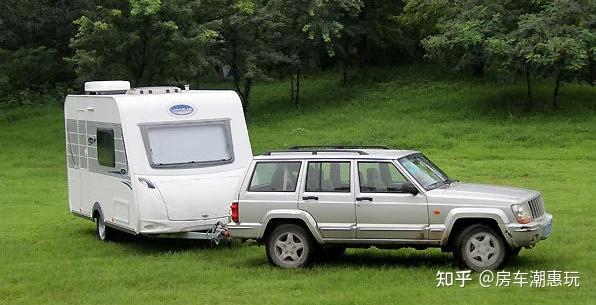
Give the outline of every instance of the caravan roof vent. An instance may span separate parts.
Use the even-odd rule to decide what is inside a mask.
[[[130,88],[130,81],[93,81],[91,82],[86,82],[84,85],[85,94],[90,95],[106,95],[121,94],[125,94]]]
[[[134,88],[130,90],[128,90],[127,94],[132,95],[158,94],[162,94],[177,93],[181,92],[181,89],[177,87],[173,86],[158,86],[154,87],[144,87]]]

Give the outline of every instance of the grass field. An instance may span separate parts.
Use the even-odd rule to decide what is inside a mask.
[[[355,71],[348,87],[341,87],[339,76],[331,73],[307,77],[303,83],[302,107],[296,111],[288,103],[288,83],[274,83],[256,86],[248,125],[254,152],[300,144],[377,144],[422,150],[451,176],[463,181],[520,186],[540,190],[543,194],[547,209],[555,218],[553,235],[534,249],[524,251],[504,269],[511,271],[551,270],[580,271],[581,287],[532,288],[527,287],[483,288],[475,280],[464,287],[435,288],[437,271],[455,271],[450,255],[436,250],[349,250],[346,256],[334,262],[321,263],[304,270],[282,270],[268,266],[263,248],[235,243],[230,247],[211,248],[194,242],[129,238],[113,243],[102,243],[94,238],[94,224],[70,215],[67,205],[62,111],[60,106],[19,109],[0,109],[0,283],[0,304],[388,304],[393,303],[416,304],[594,304],[596,297],[596,252],[594,227],[596,223],[596,88],[570,84],[562,88],[562,109],[553,112],[547,104],[550,97],[550,84],[538,83],[536,96],[546,104],[539,103],[533,111],[524,111],[525,89],[522,84],[499,84],[468,79],[458,80],[448,73],[437,73],[433,67],[405,67],[383,70]]]

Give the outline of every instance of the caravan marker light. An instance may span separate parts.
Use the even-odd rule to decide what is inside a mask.
[[[192,106],[185,104],[178,104],[171,106],[169,109],[170,112],[175,115],[188,115],[194,112],[194,108]]]

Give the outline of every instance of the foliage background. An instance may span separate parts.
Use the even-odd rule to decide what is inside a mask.
[[[429,60],[465,75],[473,75],[482,79],[487,77],[502,82],[524,79],[527,87],[527,108],[533,108],[532,83],[545,79],[553,82],[552,104],[556,109],[559,89],[563,83],[576,82],[593,84],[596,53],[596,3],[590,0],[522,0],[518,1],[458,0],[408,0],[392,1],[370,0],[117,0],[30,1],[5,0],[0,3],[0,104],[38,104],[45,93],[79,91],[83,82],[90,80],[124,79],[132,81],[133,86],[190,84],[195,88],[214,82],[226,83],[239,93],[248,112],[253,84],[278,80],[288,81],[288,102],[296,108],[300,107],[301,78],[306,74],[330,70],[341,73],[340,85],[346,86],[349,78],[365,67],[395,66]]]

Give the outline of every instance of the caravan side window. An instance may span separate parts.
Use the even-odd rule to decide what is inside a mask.
[[[301,162],[259,162],[255,166],[248,191],[257,192],[294,192],[296,188]]]
[[[98,163],[103,166],[110,167],[115,167],[115,154],[114,133],[113,129],[99,128],[97,130],[97,151]]]

